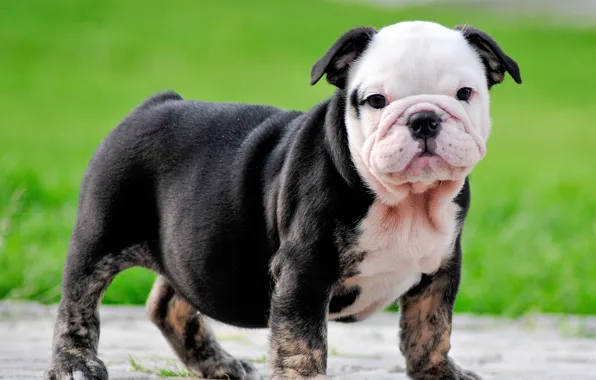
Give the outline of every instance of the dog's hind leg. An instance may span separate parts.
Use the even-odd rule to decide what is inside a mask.
[[[166,278],[159,276],[153,286],[147,302],[147,309],[150,319],[159,329],[179,358],[191,371],[206,378],[212,379],[253,380],[261,379],[258,372],[251,364],[236,359],[223,349],[217,341],[213,332],[209,327],[205,318],[175,291]]]
[[[156,211],[151,199],[152,194],[144,173],[132,171],[129,157],[125,156],[126,150],[117,151],[114,147],[114,139],[108,139],[99,149],[92,161],[83,181],[77,218],[71,238],[62,278],[62,295],[55,324],[51,365],[45,375],[48,380],[104,380],[108,378],[106,367],[97,357],[100,326],[98,307],[106,289],[117,274],[130,267],[140,266],[159,272],[156,238]]]
[[[98,307],[104,292],[115,276],[120,272],[135,265],[143,265],[146,260],[147,247],[143,244],[131,247],[115,254],[109,254],[98,257],[91,254],[83,255],[77,253],[79,249],[89,248],[75,238],[72,242],[63,278],[62,297],[58,310],[58,315],[54,331],[52,364],[45,377],[50,380],[104,380],[108,379],[108,373],[103,363],[97,356],[100,327]]]
[[[84,182],[79,211],[71,239],[62,278],[62,296],[58,309],[58,314],[54,330],[52,363],[45,376],[48,380],[106,380],[108,376],[106,368],[97,356],[100,327],[98,308],[105,291],[116,275],[125,269],[135,266],[141,266],[159,272],[154,254],[156,250],[151,240],[140,239],[139,231],[146,229],[142,222],[132,223],[137,214],[131,207],[135,206],[131,198],[121,193],[126,203],[114,202],[115,196],[106,196],[104,192],[113,193],[109,186],[118,187],[118,182],[95,181],[93,177],[91,181]]]

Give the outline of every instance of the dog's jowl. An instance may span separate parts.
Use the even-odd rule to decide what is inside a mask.
[[[341,36],[311,69],[312,85],[324,77],[337,88],[333,97],[305,112],[287,111],[270,106],[189,101],[170,91],[156,95],[142,103],[101,143],[90,163],[82,184],[79,210],[64,270],[62,296],[54,335],[52,364],[45,376],[49,379],[107,379],[108,373],[98,354],[100,324],[97,309],[104,291],[117,273],[131,266],[143,266],[159,274],[147,304],[148,315],[189,370],[208,378],[257,380],[259,376],[252,365],[235,359],[218,344],[207,323],[208,318],[244,328],[270,327],[269,379],[324,379],[327,371],[327,321],[358,322],[398,300],[400,304],[400,348],[406,359],[408,375],[414,379],[479,379],[477,375],[460,368],[449,356],[452,312],[459,284],[462,259],[460,239],[470,200],[469,172],[484,157],[490,129],[489,88],[503,81],[506,73],[521,84],[518,66],[489,35],[471,27],[448,28],[429,22],[403,22],[378,30],[366,27],[353,29]]]

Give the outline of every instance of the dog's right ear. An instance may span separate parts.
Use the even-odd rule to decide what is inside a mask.
[[[358,27],[347,32],[334,43],[324,56],[317,61],[312,68],[311,73],[311,85],[315,84],[326,74],[327,81],[342,90],[346,86],[347,73],[350,66],[360,55],[366,48],[374,36],[377,32],[376,28],[368,27]]]

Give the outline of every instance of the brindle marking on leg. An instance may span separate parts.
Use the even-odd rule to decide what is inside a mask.
[[[309,379],[324,375],[326,371],[327,359],[327,326],[326,315],[329,295],[319,294],[313,291],[303,282],[298,285],[294,273],[282,272],[282,277],[276,285],[276,289],[273,296],[272,307],[269,324],[271,331],[269,356],[270,378],[275,379],[283,379],[294,380]],[[304,306],[298,301],[307,300],[317,306],[326,305],[318,310]],[[305,306],[311,306],[308,302]]]
[[[79,373],[81,379],[107,379],[108,375],[105,366],[102,361],[97,358],[97,353],[100,331],[100,322],[97,310],[103,294],[115,276],[120,272],[135,265],[141,265],[151,269],[153,265],[146,253],[148,247],[144,245],[137,245],[115,254],[108,254],[104,256],[95,263],[85,263],[73,271],[66,273],[63,288],[63,295],[58,310],[58,315],[54,331],[52,365],[45,375],[46,379],[71,379],[75,373]]]
[[[419,284],[400,299],[401,320],[400,342],[400,348],[407,361],[407,372],[414,380],[446,379],[469,380],[480,379],[476,374],[466,371],[457,366],[448,355],[451,347],[450,340],[453,305],[457,289],[459,276],[454,276],[454,267],[449,264],[432,276],[424,276]]]
[[[426,292],[412,298],[404,297],[401,304],[402,312],[401,329],[402,349],[406,355],[412,371],[416,373],[439,364],[445,360],[450,349],[449,339],[451,330],[449,310],[442,305],[442,296],[436,289],[442,279],[438,279],[437,282],[433,283]]]
[[[175,290],[163,276],[159,276],[152,289],[147,302],[148,313],[152,322],[156,324],[172,348],[183,363],[194,372],[207,378],[220,379],[243,379],[248,380],[260,378],[256,370],[251,364],[235,359],[220,346],[206,321],[193,306],[177,294]]]
[[[357,266],[365,259],[366,253],[360,250],[356,249],[357,245],[358,235],[354,233],[353,229],[342,226],[338,226],[335,231],[335,242],[336,246],[341,247],[340,252],[340,263],[341,281],[354,276],[358,275]]]
[[[294,331],[295,329],[288,325],[278,324],[275,328],[276,333],[272,335],[269,361],[270,365],[270,371],[275,379],[297,380],[314,378],[316,376],[325,373],[326,369],[327,353],[326,343],[322,344],[314,342],[313,337],[302,337]]]

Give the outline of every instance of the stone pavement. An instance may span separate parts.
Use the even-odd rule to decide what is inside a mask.
[[[476,371],[488,380],[555,380],[596,380],[596,318],[529,317],[522,320],[513,320],[456,315],[454,324],[452,356],[463,366]],[[403,357],[398,353],[397,338],[397,314],[382,313],[365,322],[348,325],[331,323],[329,337],[329,373],[335,379],[405,380]],[[143,308],[101,306],[102,328],[100,343],[100,355],[108,367],[112,379],[158,379],[156,375],[142,372],[146,371],[155,373],[160,370],[181,368],[160,333],[147,319]],[[0,379],[39,379],[49,362],[55,307],[46,307],[30,303],[0,302]],[[251,360],[266,376],[265,358],[267,342],[267,330],[244,330],[218,324],[212,324],[222,344],[237,357]],[[132,370],[131,356],[141,371]]]

